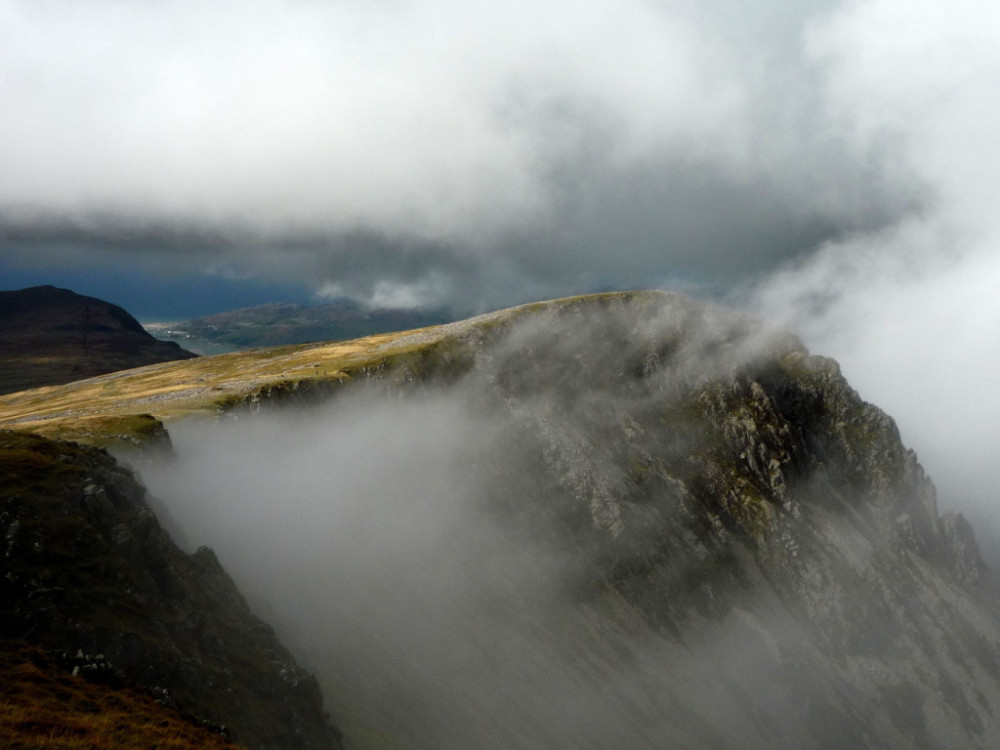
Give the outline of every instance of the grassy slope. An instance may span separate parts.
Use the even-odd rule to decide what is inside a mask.
[[[315,382],[337,382],[349,377],[349,373],[400,349],[392,343],[400,335],[393,334],[345,343],[297,346],[240,352],[150,366],[105,375],[64,385],[23,391],[0,398],[0,427],[32,431],[49,437],[73,439],[97,444],[117,436],[146,437],[139,415],[150,414],[163,421],[193,414],[212,414],[267,387]]]
[[[25,750],[37,748],[56,750],[121,750],[143,747],[171,750],[193,750],[197,748],[224,750],[238,750],[237,746],[205,728],[187,722],[174,710],[160,706],[149,696],[134,688],[116,689],[110,686],[92,683],[65,670],[54,656],[16,642],[0,640],[0,750]]]
[[[525,314],[546,307],[610,302],[626,297],[633,299],[660,296],[656,291],[575,297],[508,309],[456,323],[372,336],[351,341],[258,349],[153,365],[91,378],[61,386],[34,389],[0,396],[0,428],[30,431],[48,437],[101,445],[122,441],[141,442],[153,437],[158,425],[144,414],[164,422],[191,415],[214,415],[230,407],[253,402],[259,395],[327,387],[352,380],[389,366],[428,356],[447,356],[448,341],[505,324]]]

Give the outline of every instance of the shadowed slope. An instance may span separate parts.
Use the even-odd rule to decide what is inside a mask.
[[[149,335],[135,319],[121,308],[98,299],[49,286],[43,286],[14,291],[0,291],[0,394],[35,387],[65,383],[105,373],[156,363],[190,358],[196,356],[172,343],[160,341]]]
[[[254,616],[213,553],[206,547],[188,556],[176,547],[145,502],[145,491],[130,472],[101,450],[0,430],[0,537],[4,544],[0,565],[0,638],[20,639],[49,651],[86,654],[84,668],[104,672],[122,683],[142,686],[187,715],[231,728],[233,738],[252,747],[288,750],[326,750],[339,747],[338,734],[328,725],[315,679],[299,668],[268,626]]]

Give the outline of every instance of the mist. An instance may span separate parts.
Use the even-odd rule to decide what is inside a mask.
[[[989,545],[997,544],[997,491],[1000,471],[991,457],[998,447],[996,426],[1000,413],[1000,398],[995,385],[1000,379],[1000,309],[995,292],[1000,266],[991,245],[957,258],[922,258],[902,253],[873,263],[864,246],[833,247],[821,258],[774,281],[764,293],[762,308],[775,320],[784,320],[816,350],[839,359],[850,382],[868,399],[893,415],[899,424],[905,441],[914,448],[938,485],[944,506],[965,511]]]
[[[177,456],[144,467],[143,476],[169,529],[189,549],[209,544],[261,615],[319,678],[336,721],[353,747],[522,748],[857,746],[910,746],[914,736],[941,747],[967,731],[964,719],[995,691],[989,659],[954,661],[949,648],[984,648],[995,620],[973,600],[931,614],[915,604],[934,595],[927,581],[962,598],[933,553],[899,556],[898,523],[941,546],[933,494],[881,415],[863,417],[882,463],[859,486],[854,464],[797,465],[782,443],[804,428],[818,441],[831,414],[812,415],[810,426],[782,427],[760,383],[747,383],[744,373],[770,372],[775,395],[790,385],[772,369],[776,358],[804,356],[795,338],[744,314],[699,305],[677,295],[639,295],[629,300],[577,302],[537,311],[492,337],[456,323],[455,340],[476,359],[469,372],[447,383],[355,381],[326,403],[240,412],[218,420],[175,422],[169,427]],[[738,523],[728,513],[731,466],[768,466],[768,500],[748,502]],[[758,510],[768,520],[771,552],[755,552],[735,523],[751,524]],[[935,715],[896,708],[919,704],[912,691],[924,691]],[[840,455],[834,443],[815,455]],[[898,473],[904,485],[883,483]]]
[[[831,111],[853,131],[858,143],[891,142],[926,192],[922,207],[879,230],[821,244],[815,252],[777,270],[740,301],[799,334],[813,350],[839,359],[850,382],[868,399],[891,413],[939,487],[943,505],[965,511],[989,545],[994,562],[1000,561],[997,503],[1000,471],[991,457],[1000,446],[996,426],[1000,411],[1000,297],[996,293],[1000,279],[1000,224],[988,198],[1000,182],[1000,138],[992,125],[1000,115],[990,81],[999,61],[994,30],[983,27],[977,3],[964,3],[951,14],[929,2],[906,5],[884,2],[852,5],[826,27],[813,29],[812,47],[827,69],[824,91]]]
[[[682,524],[652,517],[623,524],[621,505],[630,491],[615,445],[601,443],[596,434],[622,430],[623,415],[675,397],[684,387],[707,377],[727,377],[735,363],[749,361],[786,339],[771,331],[754,331],[748,321],[694,313],[679,297],[662,313],[641,320],[625,355],[620,350],[628,321],[583,312],[539,316],[485,353],[472,373],[456,384],[393,390],[373,383],[351,386],[330,402],[307,409],[265,410],[218,421],[180,421],[169,428],[177,457],[145,467],[142,474],[170,530],[189,549],[209,544],[255,606],[320,679],[337,721],[354,747],[485,748],[577,748],[693,746],[767,746],[756,713],[786,716],[785,736],[806,736],[806,711],[783,680],[789,672],[786,645],[779,649],[764,632],[790,632],[800,660],[811,651],[807,639],[767,593],[718,621],[689,612],[699,623],[681,640],[651,628],[646,616],[601,581],[612,555],[637,555],[642,543],[681,533]],[[656,395],[606,389],[639,348],[675,328],[688,335],[671,343],[672,358],[656,381]],[[714,553],[685,561],[681,552],[669,575],[682,579]],[[589,347],[594,360],[579,357]]]
[[[337,721],[354,747],[489,748],[600,748],[625,741],[630,747],[661,747],[696,730],[737,743],[741,722],[725,715],[740,709],[724,698],[720,679],[755,662],[774,662],[762,644],[748,649],[732,630],[683,647],[641,632],[639,620],[610,625],[594,611],[588,615],[577,586],[579,554],[554,542],[558,537],[542,523],[544,508],[530,514],[530,525],[506,519],[486,503],[496,468],[482,464],[511,454],[497,419],[457,396],[434,393],[412,398],[357,396],[310,414],[275,414],[219,424],[177,424],[171,431],[178,460],[143,475],[187,546],[211,545],[254,605],[321,680]],[[680,722],[684,714],[697,715],[699,722]]]

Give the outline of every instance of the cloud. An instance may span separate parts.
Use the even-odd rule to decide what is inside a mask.
[[[975,518],[980,536],[1000,537],[996,513],[1000,475],[990,457],[998,448],[996,424],[1000,414],[1000,297],[995,293],[1000,276],[1000,220],[991,199],[1000,183],[1000,134],[992,126],[1000,117],[995,91],[1000,60],[995,29],[984,21],[991,11],[986,3],[964,2],[945,12],[936,3],[882,1],[848,6],[811,30],[808,49],[824,70],[824,97],[832,119],[850,131],[858,149],[889,142],[927,193],[922,208],[877,231],[825,244],[815,253],[768,279],[756,292],[756,307],[801,333],[814,349],[839,358],[850,381],[867,397],[898,419],[905,440],[915,448],[938,484],[946,507],[960,507]]]
[[[885,225],[919,200],[891,151],[879,143],[863,146],[825,112],[813,58],[803,52],[805,34],[836,5],[822,1],[788,8],[644,1],[534,4],[523,0],[472,6],[447,0],[375,3],[263,1],[253,6],[92,2],[69,10],[50,3],[8,2],[0,18],[6,44],[0,52],[0,99],[6,104],[0,152],[0,214],[6,253],[47,261],[31,238],[58,230],[82,254],[110,244],[130,257],[161,253],[192,269],[226,263],[235,271],[294,279],[311,285],[340,284],[365,300],[379,283],[407,287],[431,277],[451,279],[437,289],[439,300],[467,310],[599,286],[640,286],[672,279],[711,281],[760,272],[845,232]]]

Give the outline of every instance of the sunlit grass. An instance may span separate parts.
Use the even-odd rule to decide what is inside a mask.
[[[160,364],[100,376],[64,385],[28,390],[0,397],[0,427],[27,430],[52,438],[70,439],[99,444],[120,437],[143,438],[143,425],[133,420],[137,415],[149,414],[162,421],[195,414],[215,414],[227,404],[246,398],[263,388],[283,383],[299,385],[321,381],[336,382],[350,378],[351,373],[405,348],[393,346],[393,341],[404,334],[386,334],[351,342],[298,346],[246,351]]]

